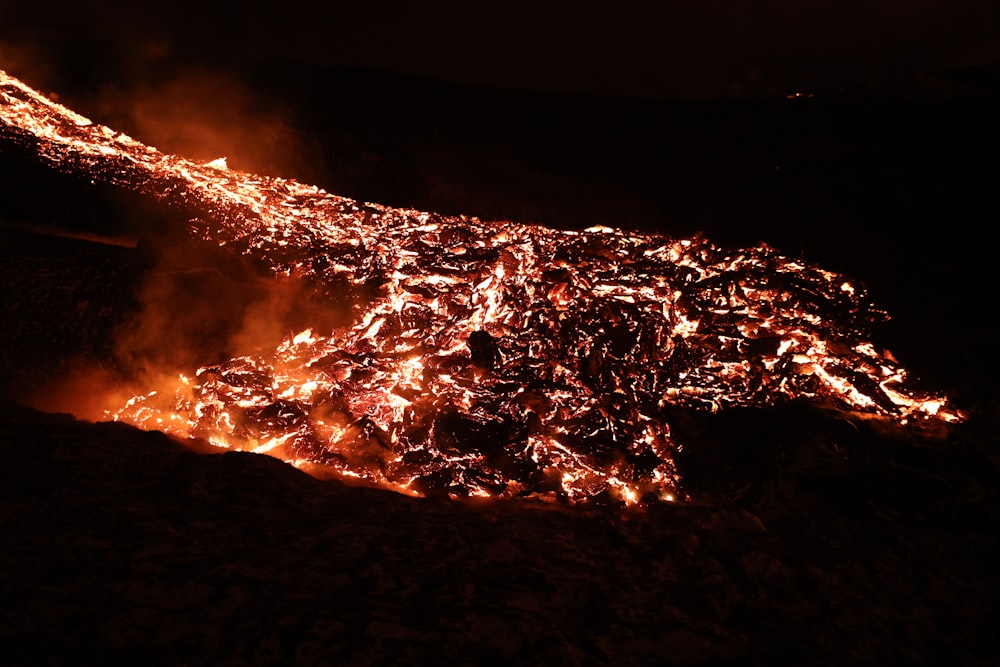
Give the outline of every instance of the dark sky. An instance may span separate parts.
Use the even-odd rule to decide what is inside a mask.
[[[41,60],[69,34],[116,42],[135,55],[136,61],[188,51],[206,55],[279,56],[327,64],[359,65],[435,76],[461,82],[547,90],[689,98],[792,89],[1000,61],[1000,2],[991,0],[769,0],[747,3],[718,0],[675,2],[599,2],[595,0],[486,3],[462,2],[327,2],[316,8],[296,2],[247,4],[236,10],[185,0],[147,6],[120,0],[52,7],[52,3],[0,0],[0,49]]]

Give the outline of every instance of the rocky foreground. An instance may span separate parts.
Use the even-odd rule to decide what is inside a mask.
[[[798,411],[730,415],[727,425],[702,431],[703,451],[687,469],[713,484],[686,503],[630,509],[570,508],[527,502],[466,502],[415,498],[315,478],[267,456],[237,453],[198,454],[163,436],[112,423],[91,424],[6,403],[0,409],[0,534],[4,546],[0,559],[0,628],[6,664],[93,664],[130,659],[147,664],[409,664],[442,660],[464,663],[677,664],[888,664],[990,664],[998,657],[991,618],[1000,592],[997,469],[973,443],[930,445],[899,441]],[[724,452],[712,442],[729,442],[735,431],[745,433],[742,452]]]

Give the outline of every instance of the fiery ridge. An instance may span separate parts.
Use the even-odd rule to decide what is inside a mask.
[[[885,318],[859,286],[842,276],[783,257],[767,246],[730,251],[698,238],[681,240],[602,227],[576,232],[364,204],[291,180],[229,170],[222,159],[202,165],[155,149],[76,114],[0,70],[0,136],[33,149],[44,162],[200,212],[189,228],[196,237],[257,260],[275,276],[303,278],[321,295],[351,303],[351,323],[331,330],[308,329],[287,336],[272,352],[235,357],[221,364],[202,367],[132,399],[111,414],[112,418],[186,437],[202,437],[221,447],[264,452],[298,464],[319,463],[345,474],[408,493],[497,496],[538,495],[576,500],[608,496],[629,503],[652,498],[673,499],[678,483],[666,410],[675,405],[713,410],[799,399],[846,412],[860,412],[905,424],[912,419],[954,421],[962,417],[942,397],[907,390],[905,370],[868,340],[871,325]]]

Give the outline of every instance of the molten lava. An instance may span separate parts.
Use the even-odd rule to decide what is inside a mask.
[[[680,240],[601,227],[578,232],[362,204],[298,182],[229,170],[221,159],[203,165],[163,153],[69,111],[0,70],[0,137],[32,149],[45,162],[200,212],[189,228],[202,241],[227,247],[266,266],[277,279],[290,276],[306,281],[319,296],[350,305],[351,323],[331,330],[308,329],[288,335],[275,349],[200,368],[132,399],[111,414],[114,419],[187,437],[201,437],[221,447],[268,453],[294,463],[322,464],[350,476],[408,493],[497,496],[535,495],[576,500],[608,495],[624,502],[673,497],[678,482],[666,409],[677,405],[712,410],[737,406],[763,406],[796,399],[847,412],[860,412],[895,421],[960,419],[943,398],[906,389],[904,369],[868,341],[871,325],[885,319],[856,283],[812,265],[787,259],[766,246],[730,251],[699,238]]]

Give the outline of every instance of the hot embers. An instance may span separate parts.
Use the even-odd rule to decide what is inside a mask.
[[[275,349],[203,367],[131,400],[112,414],[113,418],[187,437],[202,437],[220,446],[269,453],[293,462],[323,464],[351,476],[409,493],[496,496],[539,495],[576,500],[608,496],[626,502],[673,497],[678,483],[665,408],[678,405],[714,410],[800,399],[844,411],[859,411],[906,423],[910,419],[958,420],[942,398],[904,389],[905,370],[869,342],[870,326],[884,319],[859,286],[841,276],[785,257],[765,246],[729,252],[700,238],[680,240],[601,227],[575,232],[361,204],[291,180],[261,177],[167,155],[74,114],[0,71],[0,135],[33,148],[44,161],[199,211],[190,233],[258,261],[278,279],[306,280],[318,297],[350,305],[350,323],[330,330],[307,329],[286,337]]]

